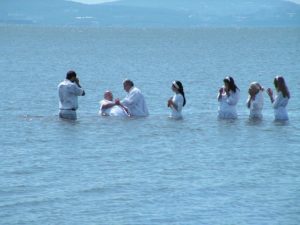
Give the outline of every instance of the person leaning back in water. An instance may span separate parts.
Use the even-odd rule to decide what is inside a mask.
[[[99,114],[103,116],[129,116],[129,113],[127,108],[122,105],[117,105],[113,100],[113,95],[111,91],[105,91],[104,95],[104,99],[100,101],[100,107]]]

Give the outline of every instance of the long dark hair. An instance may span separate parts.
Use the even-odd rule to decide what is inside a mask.
[[[290,98],[290,94],[285,82],[284,78],[281,76],[277,76],[274,80],[274,85],[277,90],[278,91],[282,92],[283,96],[283,97],[287,97]]]
[[[176,80],[176,81],[173,82],[173,85],[183,97],[184,100],[183,105],[184,107],[186,103],[185,93],[184,92],[183,86],[181,82]],[[175,82],[176,85],[174,85]],[[176,86],[177,84],[178,88]]]
[[[229,90],[231,90],[235,93],[238,88],[239,91],[239,89],[236,85],[233,78],[231,76],[227,76],[223,81],[224,83],[228,83],[229,87]]]

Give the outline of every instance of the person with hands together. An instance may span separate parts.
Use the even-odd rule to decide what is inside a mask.
[[[270,98],[270,100],[274,109],[274,112],[275,120],[280,121],[285,121],[289,120],[289,119],[286,107],[287,107],[290,97],[290,93],[287,86],[285,81],[283,77],[281,76],[276,76],[274,80],[274,85],[277,92],[277,94],[274,98],[273,92],[274,91],[270,88],[267,89],[267,92]]]
[[[237,113],[236,106],[239,100],[239,95],[240,91],[238,87],[236,85],[233,78],[229,76],[228,76],[222,81],[224,82],[224,86],[220,88],[218,94],[217,99],[219,103],[218,114],[218,118],[223,119],[236,119],[237,117]]]
[[[179,119],[182,118],[182,109],[185,105],[186,104],[186,100],[184,91],[182,83],[179,81],[173,81],[172,84],[171,88],[174,93],[175,93],[173,97],[172,97],[168,100],[167,105],[171,110],[171,114],[170,117],[175,119]]]

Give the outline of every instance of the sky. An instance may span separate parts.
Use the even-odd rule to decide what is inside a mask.
[[[77,2],[85,4],[100,4],[110,2],[121,1],[119,0],[67,0],[70,1]],[[295,3],[300,4],[300,0],[285,0],[288,1]]]
[[[67,0],[70,1],[77,2],[87,4],[100,4],[110,2],[114,2],[119,0]]]
[[[0,0],[0,24],[9,24],[64,25],[97,26],[120,27],[124,26],[135,27],[207,27],[212,26],[221,27],[225,26],[234,27],[252,26],[279,27],[287,26],[300,27],[300,0],[232,0],[228,1],[220,0],[54,0],[41,0],[36,4],[38,0]],[[71,2],[83,3],[77,4]]]
[[[300,0],[286,0],[292,2],[299,4],[300,4]],[[81,0],[84,1],[86,0]]]

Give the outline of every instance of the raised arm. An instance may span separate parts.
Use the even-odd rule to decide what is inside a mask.
[[[236,105],[238,102],[239,98],[239,94],[238,89],[235,93],[231,92],[231,93],[227,99],[228,100],[226,100],[229,105]]]
[[[272,104],[274,101],[273,92],[271,88],[268,88],[267,91],[268,96],[269,95],[271,102]]]
[[[221,101],[222,97],[222,94],[224,90],[223,86],[222,88],[219,89],[218,96],[217,97],[218,101]]]

